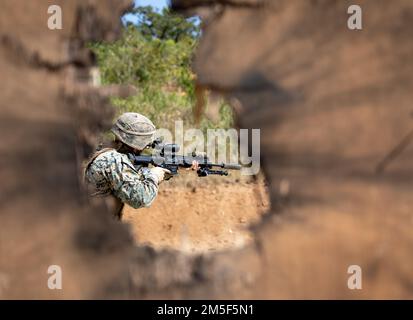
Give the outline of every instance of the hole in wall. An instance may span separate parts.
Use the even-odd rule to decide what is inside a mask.
[[[264,212],[269,210],[269,200],[266,183],[262,173],[255,176],[243,176],[240,172],[232,171],[228,177],[209,176],[201,179],[193,172],[180,170],[180,174],[172,179],[164,182],[160,185],[158,195],[150,208],[134,209],[126,205],[123,210],[123,222],[128,223],[136,245],[148,245],[156,249],[172,249],[195,254],[243,247],[252,241],[253,236],[247,227],[258,222]],[[229,123],[235,123],[227,118],[234,116],[227,110],[223,110],[223,97],[205,91],[206,100],[200,98],[195,87],[196,99],[188,109],[173,108],[156,112],[147,105],[143,106],[137,105],[131,110],[124,107],[130,102],[122,103],[120,110],[138,112],[150,117],[157,127],[167,127],[176,120],[183,120],[185,128],[200,128],[185,119],[189,114],[196,117],[196,107],[206,102],[201,116],[211,123],[212,128],[230,128]],[[130,38],[134,36],[133,32],[129,32],[127,38],[118,43],[130,46]],[[184,88],[177,88],[178,100],[187,93]],[[174,85],[168,84],[163,88],[167,93],[175,89]],[[123,78],[127,78],[127,69],[122,69],[124,73]],[[106,52],[96,59],[101,62]],[[143,66],[136,74],[145,71]],[[165,58],[170,53],[165,49]],[[105,73],[113,76],[106,68]],[[115,54],[119,52],[111,48],[107,50],[113,50]],[[171,47],[173,42],[166,42]],[[113,63],[119,63],[119,58]],[[194,74],[193,81],[197,78]],[[226,108],[232,108],[227,104]]]

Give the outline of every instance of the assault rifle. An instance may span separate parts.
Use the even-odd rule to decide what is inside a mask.
[[[177,175],[179,168],[191,168],[193,161],[197,161],[199,169],[197,171],[198,176],[202,177],[210,175],[220,175],[227,176],[228,172],[225,170],[216,170],[213,168],[220,168],[230,170],[240,170],[241,166],[238,164],[211,163],[206,155],[198,155],[194,152],[190,155],[186,156],[178,155],[177,153],[180,149],[179,145],[175,144],[163,144],[161,138],[154,140],[154,142],[147,147],[154,149],[156,153],[149,155],[142,155],[128,154],[129,158],[134,165],[138,165],[146,167],[150,165],[161,167],[169,170],[172,176]]]

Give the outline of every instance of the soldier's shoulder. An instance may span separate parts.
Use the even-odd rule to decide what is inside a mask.
[[[108,150],[103,150],[95,157],[95,161],[112,161],[121,160],[128,157],[126,155],[121,153],[114,149],[106,149]]]
[[[120,166],[125,162],[129,160],[128,159],[127,155],[120,153],[114,149],[110,149],[106,150],[102,150],[100,153],[95,154],[90,163],[89,167],[92,169],[101,169],[112,168]]]

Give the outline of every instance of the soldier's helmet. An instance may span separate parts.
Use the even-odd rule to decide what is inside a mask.
[[[142,150],[149,144],[153,141],[154,135],[156,129],[154,125],[151,120],[144,116],[138,113],[129,112],[121,115],[116,121],[111,130],[118,139],[130,147]]]

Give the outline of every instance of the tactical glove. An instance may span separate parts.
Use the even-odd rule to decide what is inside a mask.
[[[170,175],[171,173],[171,171],[170,170],[159,167],[154,167],[150,169],[151,172],[157,179],[158,184],[165,179],[165,174]]]

